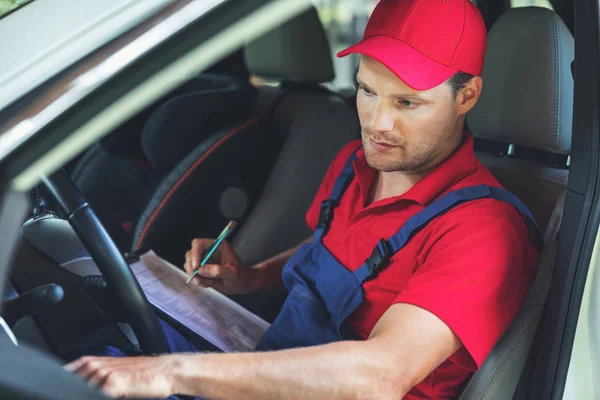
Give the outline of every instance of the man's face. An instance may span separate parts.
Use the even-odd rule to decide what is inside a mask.
[[[448,157],[461,141],[462,135],[459,118],[463,111],[459,104],[460,99],[453,96],[450,86],[445,83],[425,91],[416,91],[407,85],[381,63],[369,57],[362,56],[357,77],[358,84],[357,105],[361,127],[362,141],[367,161],[373,168],[386,172],[400,171],[412,173],[418,173],[433,167]]]

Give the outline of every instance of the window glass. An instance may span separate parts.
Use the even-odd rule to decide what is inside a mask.
[[[15,10],[32,1],[33,0],[0,0],[0,18]]]
[[[548,1],[550,0],[511,0],[511,7],[515,8],[516,7],[536,6],[541,7],[552,9],[553,9],[552,4]]]
[[[357,42],[361,39],[369,17],[379,0],[313,0],[328,36],[330,42],[336,77],[332,84],[332,89],[348,88],[353,86],[359,59],[358,55],[350,55],[341,59],[336,58],[336,53]]]

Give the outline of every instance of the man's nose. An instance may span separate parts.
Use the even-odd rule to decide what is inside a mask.
[[[394,128],[394,120],[392,114],[386,105],[384,101],[379,101],[374,109],[370,120],[369,129],[374,132],[391,132]]]

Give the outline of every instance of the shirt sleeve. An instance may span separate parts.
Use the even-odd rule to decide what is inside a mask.
[[[306,221],[309,227],[314,231],[318,222],[321,207],[321,203],[328,198],[330,194],[336,179],[341,172],[347,160],[350,156],[358,147],[360,143],[360,139],[349,143],[340,150],[329,167],[326,173],[314,198],[312,203],[305,216]]]
[[[447,324],[459,338],[470,356],[468,362],[473,369],[480,367],[490,351],[519,310],[535,274],[537,251],[530,241],[526,226],[520,215],[511,206],[503,204],[490,204],[495,200],[481,200],[491,207],[479,208],[480,213],[467,212],[468,206],[457,212],[439,236],[431,239],[435,241],[403,291],[396,298],[394,303],[409,303],[427,310],[437,316]],[[490,212],[495,209],[502,212]]]

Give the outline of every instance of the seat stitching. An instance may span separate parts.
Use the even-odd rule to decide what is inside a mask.
[[[511,347],[501,359],[500,363],[492,370],[489,378],[485,381],[484,386],[478,399],[485,399],[485,394],[493,383],[495,376],[505,363],[506,358],[508,358],[515,345],[513,344]],[[523,333],[521,333],[527,329],[527,325],[525,325],[520,331],[514,343],[519,341]],[[470,387],[475,385],[473,378],[465,388],[463,392],[465,394]]]
[[[506,371],[510,360],[514,357],[516,353],[515,351],[523,346],[523,337],[531,328],[535,329],[541,316],[541,309],[535,317],[521,329],[510,348],[502,359],[497,368],[493,370],[489,380],[486,383],[485,389],[481,393],[480,399],[487,399],[492,389],[499,383],[500,378]],[[560,228],[562,221],[562,215],[553,228],[553,238],[556,238],[556,235]],[[543,307],[544,302],[539,302],[525,303],[522,309],[536,305]],[[546,257],[552,257],[551,252],[546,252],[542,261],[542,266],[546,264]],[[536,280],[540,276],[536,276]]]
[[[515,350],[520,349],[523,345],[523,339],[526,333],[533,327],[537,326],[541,314],[542,313],[538,312],[535,318],[522,329],[519,335],[514,343],[511,347],[506,357],[502,360],[499,373],[493,377],[492,381],[486,389],[485,392],[495,387],[498,383],[500,379],[499,378],[508,370],[509,362],[516,354]],[[486,399],[490,393],[488,393],[483,395],[482,399]]]
[[[510,358],[511,353],[518,342],[522,336],[524,331],[526,331],[528,325],[525,325],[519,332],[515,340],[506,353],[501,359],[500,362],[492,371],[489,378],[486,381],[484,385],[484,389],[482,390],[481,399],[485,399],[486,393],[492,385],[496,375],[503,367],[507,359]]]

